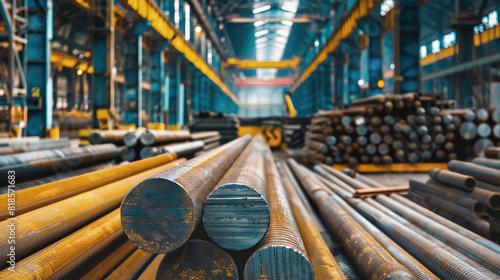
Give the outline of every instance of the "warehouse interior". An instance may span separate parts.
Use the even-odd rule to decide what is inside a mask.
[[[0,0],[0,279],[200,279],[290,280],[325,279],[500,279],[500,0],[289,0],[285,1],[175,0]]]

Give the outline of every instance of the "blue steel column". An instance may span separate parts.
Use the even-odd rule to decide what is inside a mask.
[[[333,100],[333,104],[339,108],[343,107],[344,103],[344,63],[344,55],[342,51],[338,50],[333,53],[334,59],[334,83]]]
[[[420,47],[419,43],[420,31],[419,8],[419,0],[395,0],[394,33],[394,62],[395,66],[394,73],[394,94],[402,94],[410,92],[416,92],[420,90],[420,69],[419,64],[420,60],[419,51]]]
[[[28,0],[28,39],[26,47],[27,71],[27,98],[28,112],[27,135],[44,137],[47,131],[52,128],[53,114],[52,106],[53,102],[53,90],[51,70],[51,44],[53,36],[53,4],[52,0]]]
[[[373,11],[371,15],[365,19],[358,21],[358,23],[361,27],[364,33],[368,35],[368,58],[369,96],[375,96],[382,93],[382,88],[379,88],[377,84],[379,80],[383,80],[382,63],[382,19],[380,13],[380,7]]]
[[[143,103],[142,91],[143,69],[143,63],[142,56],[143,58],[142,37],[143,33],[150,27],[150,21],[138,21],[133,27],[128,36],[126,36],[125,53],[125,88],[124,121],[125,124],[135,124],[137,128],[142,126],[142,115]]]
[[[93,120],[93,128],[99,128],[99,122],[97,118],[97,110],[102,109],[110,110],[114,108],[114,60],[115,38],[115,28],[113,18],[113,12],[114,0],[95,0],[90,3],[92,3],[91,12],[92,16],[91,21],[93,25],[91,30],[93,31],[93,52],[92,56],[93,62],[92,90],[90,90],[90,94],[92,102]]]
[[[164,54],[165,49],[169,42],[158,41],[153,43],[153,48],[151,54],[151,93],[152,111],[150,114],[150,123],[164,123],[164,117],[163,113],[166,109],[168,112],[168,101],[166,93],[168,86],[166,79],[165,67]],[[167,102],[167,106],[165,106],[165,102]]]

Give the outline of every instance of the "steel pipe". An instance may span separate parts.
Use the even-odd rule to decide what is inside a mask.
[[[190,135],[189,131],[182,130],[176,131],[165,131],[147,130],[141,135],[140,139],[141,143],[145,146],[150,146],[157,145],[174,142],[179,142],[183,141],[190,140]]]
[[[496,159],[500,159],[500,147],[488,147],[485,152],[485,156],[488,158]],[[499,110],[496,111],[500,111],[500,108]]]
[[[292,184],[296,184],[294,176],[283,169],[285,169],[284,164],[278,164],[278,169],[282,179],[282,182],[286,190],[289,203],[291,207],[307,252],[310,260],[313,267],[316,280],[331,279],[347,279],[335,259],[332,255],[328,246],[325,242],[315,224],[312,213],[304,204],[298,192]]]
[[[197,239],[193,239],[188,241],[179,249],[166,255],[163,258],[158,268],[156,275],[156,280],[167,280],[183,278],[184,279],[206,279],[235,280],[239,279],[238,269],[236,264],[230,255],[221,248],[209,242]]]
[[[16,238],[16,256],[21,257],[26,255],[37,248],[60,237],[97,217],[104,214],[117,207],[130,189],[140,182],[167,169],[172,168],[186,161],[181,159],[118,181],[104,186],[46,206],[17,217]],[[0,245],[0,261],[5,262],[8,258],[7,254],[11,245],[7,243],[10,234],[10,230],[8,226],[11,220],[6,220],[0,223],[0,240],[5,240]]]
[[[484,181],[493,184],[499,184],[500,180],[500,173],[498,170],[491,168],[482,166],[472,163],[465,162],[461,161],[453,160],[448,163],[448,167],[450,171],[452,171],[466,175],[471,176],[478,180]]]
[[[32,280],[41,279],[62,279],[76,268],[87,260],[93,258],[122,235],[123,231],[120,222],[120,211],[117,209],[112,212],[59,241],[48,246],[16,263],[15,271],[11,271],[7,269],[0,271],[0,279],[6,279]]]
[[[206,199],[203,205],[202,223],[207,234],[215,243],[223,248],[231,250],[243,250],[251,248],[259,242],[267,232],[270,221],[270,214],[264,167],[263,153],[266,145],[260,136],[256,136],[245,149]]]
[[[476,184],[476,180],[472,177],[449,171],[436,168],[430,169],[429,175],[431,178],[444,184],[446,184],[454,188],[468,192],[471,192],[474,188]]]
[[[500,170],[500,159],[494,159],[478,157],[472,160],[472,163],[483,166]],[[498,182],[498,185],[500,185],[500,182]]]
[[[177,154],[178,157],[186,157],[194,155],[198,151],[203,150],[204,146],[204,142],[200,140],[195,141],[177,144],[172,144],[160,147],[145,147],[141,149],[140,155],[141,159],[147,158],[162,154],[168,153],[172,153]]]
[[[83,167],[112,160],[118,157],[120,153],[119,149],[113,144],[100,145],[74,148],[67,148],[52,150],[47,150],[10,155],[0,156],[0,185],[7,185],[8,173],[15,172],[17,183],[50,175],[56,174],[59,169],[69,166],[73,167]]]
[[[311,264],[307,256],[302,239],[294,219],[291,208],[286,196],[286,191],[280,180],[280,177],[269,149],[264,155],[265,169],[265,173],[269,196],[270,213],[271,213],[269,229],[264,237],[259,243],[254,252],[247,261],[244,268],[244,279],[291,279],[295,278],[300,279],[314,279],[314,272]]]
[[[105,131],[95,131],[90,134],[88,138],[88,141],[93,145],[98,145],[108,143],[112,143],[118,145],[124,144],[123,140],[125,135],[131,131],[125,130],[107,130]]]
[[[338,202],[335,195],[330,193],[326,187],[310,175],[293,160],[287,161],[309,196],[317,205],[321,213],[334,233],[339,237],[339,240],[356,265],[363,273],[366,278],[373,279],[389,279],[393,278],[402,279],[415,279],[413,275],[403,266],[396,261],[361,225],[352,218]]]
[[[76,195],[133,175],[170,162],[176,159],[178,155],[172,154],[165,154],[156,157],[110,168],[46,184],[16,192],[16,207],[15,214],[20,215],[27,212]],[[0,221],[4,220],[8,217],[10,217],[8,209],[8,194],[0,195]]]
[[[220,139],[220,133],[217,131],[204,131],[206,132],[201,132],[191,133],[190,136],[190,140],[193,141],[208,139],[219,137]]]
[[[247,135],[189,161],[184,164],[143,181],[133,188],[127,195],[121,204],[122,216],[122,222],[124,230],[128,237],[136,246],[145,251],[156,254],[167,253],[178,248],[187,241],[200,221],[203,203],[206,198],[251,140],[251,136]]]
[[[136,146],[139,142],[140,137],[144,131],[143,129],[136,129],[138,130],[128,132],[123,136],[123,140],[124,144],[128,147],[132,147]]]

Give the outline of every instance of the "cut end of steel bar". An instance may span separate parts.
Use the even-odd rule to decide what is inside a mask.
[[[188,240],[195,228],[196,224],[196,210],[195,201],[182,185],[172,180],[161,178],[150,178],[140,183],[129,192],[123,201],[121,207],[121,220],[124,231],[129,239],[139,248],[147,252],[155,254],[164,254],[172,251],[178,248]]]
[[[244,250],[254,246],[263,238],[268,229],[270,221],[270,212],[268,203],[264,197],[257,191],[253,188],[243,184],[232,183],[219,186],[213,190],[204,203],[202,221],[205,229],[210,238],[220,246],[226,249],[233,250]]]
[[[151,131],[147,130],[141,134],[140,138],[140,142],[145,146],[150,146],[155,143],[154,142],[155,140],[154,135]]]
[[[255,251],[250,257],[246,263],[244,269],[244,280],[257,279],[289,279],[314,280],[314,273],[310,262],[305,255],[305,254],[291,247],[280,245],[268,246]]]
[[[101,134],[96,132],[92,132],[88,137],[88,141],[93,145],[102,144],[103,142],[103,138]]]
[[[161,262],[156,275],[156,280],[171,279],[206,279],[235,280],[239,279],[238,270],[236,264],[229,254],[219,247],[209,242],[196,239],[189,241],[183,246],[177,250],[165,256]]]

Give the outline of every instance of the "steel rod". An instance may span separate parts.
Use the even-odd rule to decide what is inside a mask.
[[[174,142],[179,142],[183,141],[190,140],[190,135],[189,131],[182,130],[176,131],[165,131],[147,130],[140,136],[140,141],[144,146],[148,146],[159,145]]]

